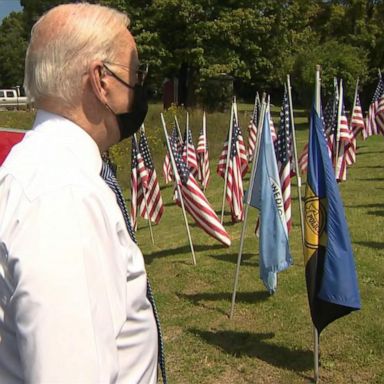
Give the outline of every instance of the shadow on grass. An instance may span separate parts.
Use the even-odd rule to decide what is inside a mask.
[[[368,211],[367,214],[369,215],[378,216],[382,216],[383,218],[384,214],[384,211]]]
[[[371,178],[357,178],[354,180],[369,181],[384,181],[384,177],[375,177]]]
[[[300,123],[295,123],[295,130],[298,131],[308,130],[309,124],[309,122],[302,122]],[[299,150],[301,150],[300,148]]]
[[[287,369],[296,372],[301,372],[310,369],[313,364],[313,355],[310,350],[290,349],[284,346],[271,343],[267,340],[273,340],[275,333],[256,333],[228,331],[205,331],[197,329],[189,329],[188,331],[192,334],[199,337],[206,342],[222,349],[225,353],[230,354],[236,357],[240,357],[244,356],[255,357],[267,363],[280,368]]]
[[[177,295],[179,298],[187,300],[196,305],[200,305],[200,301],[228,301],[230,304],[232,300],[232,292],[222,292],[220,293],[209,293],[187,294],[179,294]],[[236,292],[236,302],[247,303],[252,303],[261,302],[267,300],[271,295],[266,291],[259,291],[255,292]]]
[[[373,204],[369,204],[355,205],[353,204],[349,205],[345,205],[345,207],[352,208],[382,208],[384,207],[384,203],[375,203]]]
[[[384,249],[384,242],[366,241],[357,241],[353,243],[363,246],[375,249]]]
[[[169,185],[160,185],[160,190],[162,190],[172,187],[172,184],[167,184]]]
[[[362,152],[358,152],[358,155],[362,156],[360,155],[373,154],[382,154],[382,151],[360,151]]]
[[[188,294],[176,294],[181,299],[186,300],[190,302],[196,306],[198,306],[221,313],[229,318],[230,312],[230,307],[232,299],[232,293],[224,293],[210,293]],[[236,302],[249,303],[253,304],[257,302],[261,302],[267,300],[270,296],[269,292],[263,291],[256,292],[236,292]],[[204,303],[208,301],[210,302],[215,301],[228,301],[228,306],[227,310],[217,307],[213,307]]]
[[[189,245],[184,245],[174,248],[170,248],[150,253],[144,255],[145,261],[148,265],[156,258],[166,257],[181,254],[191,253],[191,249]],[[195,253],[203,251],[213,250],[220,249],[224,249],[228,247],[220,244],[206,245],[193,245]]]
[[[236,253],[237,254],[231,253],[233,254],[213,255],[208,255],[216,260],[228,262],[235,264],[237,264],[238,254]],[[243,253],[241,259],[241,265],[247,265],[258,266],[259,264],[257,259],[249,260],[256,255],[252,253]]]
[[[178,205],[173,201],[165,203],[163,203],[164,208],[165,207],[176,206]]]

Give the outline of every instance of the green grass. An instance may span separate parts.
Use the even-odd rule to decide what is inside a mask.
[[[295,264],[279,275],[278,289],[275,295],[269,297],[259,278],[258,253],[258,240],[253,234],[257,211],[250,208],[244,246],[234,318],[228,319],[242,224],[231,225],[227,204],[224,223],[232,239],[232,247],[225,248],[206,235],[189,220],[198,265],[193,266],[181,209],[172,203],[172,186],[164,185],[161,169],[165,153],[164,139],[159,116],[161,105],[152,105],[146,123],[146,127],[162,190],[165,212],[160,224],[153,227],[155,246],[151,242],[147,222],[140,219],[137,235],[147,266],[147,270],[153,286],[162,322],[170,383],[184,384],[261,383],[309,383],[313,374],[313,353],[312,330],[307,301],[301,240],[298,202],[296,184],[293,188],[293,228],[289,241]],[[358,142],[359,149],[356,164],[348,169],[348,180],[340,186],[356,261],[363,309],[331,323],[322,333],[320,343],[320,374],[322,383],[384,383],[383,353],[384,337],[384,322],[382,318],[384,303],[384,170],[383,162],[384,138],[381,136]],[[207,197],[216,211],[221,212],[223,181],[214,172],[229,124],[229,113],[216,113],[207,115],[208,135],[212,176],[207,191]],[[129,195],[130,150],[127,142],[114,147],[112,154],[118,165],[118,176],[128,199]],[[0,112],[0,126],[26,127],[31,123],[31,114],[24,112]],[[295,111],[299,152],[307,140],[308,132],[307,114],[303,111]],[[242,130],[246,138],[251,106],[242,105],[239,113]],[[195,142],[201,125],[201,110],[191,111],[191,124]],[[183,131],[186,113],[178,111]],[[278,122],[278,109],[273,109],[273,119]],[[249,172],[244,183],[247,189],[249,181]]]

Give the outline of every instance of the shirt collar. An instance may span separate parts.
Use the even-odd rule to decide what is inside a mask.
[[[89,168],[98,173],[100,173],[102,162],[99,149],[96,143],[90,135],[81,127],[72,121],[62,116],[38,109],[33,126],[33,132],[37,134],[42,133],[45,135],[49,136],[50,141],[55,141],[67,146],[74,156],[78,158],[78,163],[83,167]]]

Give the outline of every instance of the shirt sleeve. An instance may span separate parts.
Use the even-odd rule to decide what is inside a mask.
[[[68,187],[57,193],[48,193],[30,204],[18,221],[11,244],[12,273],[16,288],[11,303],[14,311],[18,345],[26,383],[114,383],[118,375],[118,363],[115,336],[124,319],[124,261],[112,256],[119,250],[114,249],[112,239],[113,231],[104,215],[97,198],[87,195]]]

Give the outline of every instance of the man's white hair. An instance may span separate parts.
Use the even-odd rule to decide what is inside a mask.
[[[116,40],[123,27],[127,28],[130,22],[128,16],[116,10],[103,6],[86,3],[77,3],[75,4],[66,4],[53,8],[40,18],[32,28],[29,46],[26,53],[24,87],[27,95],[32,102],[38,102],[43,99],[52,97],[60,100],[69,105],[73,105],[80,99],[82,83],[82,76],[87,70],[92,60],[102,60],[115,61],[118,49]],[[61,17],[51,17],[55,12],[60,12]]]

